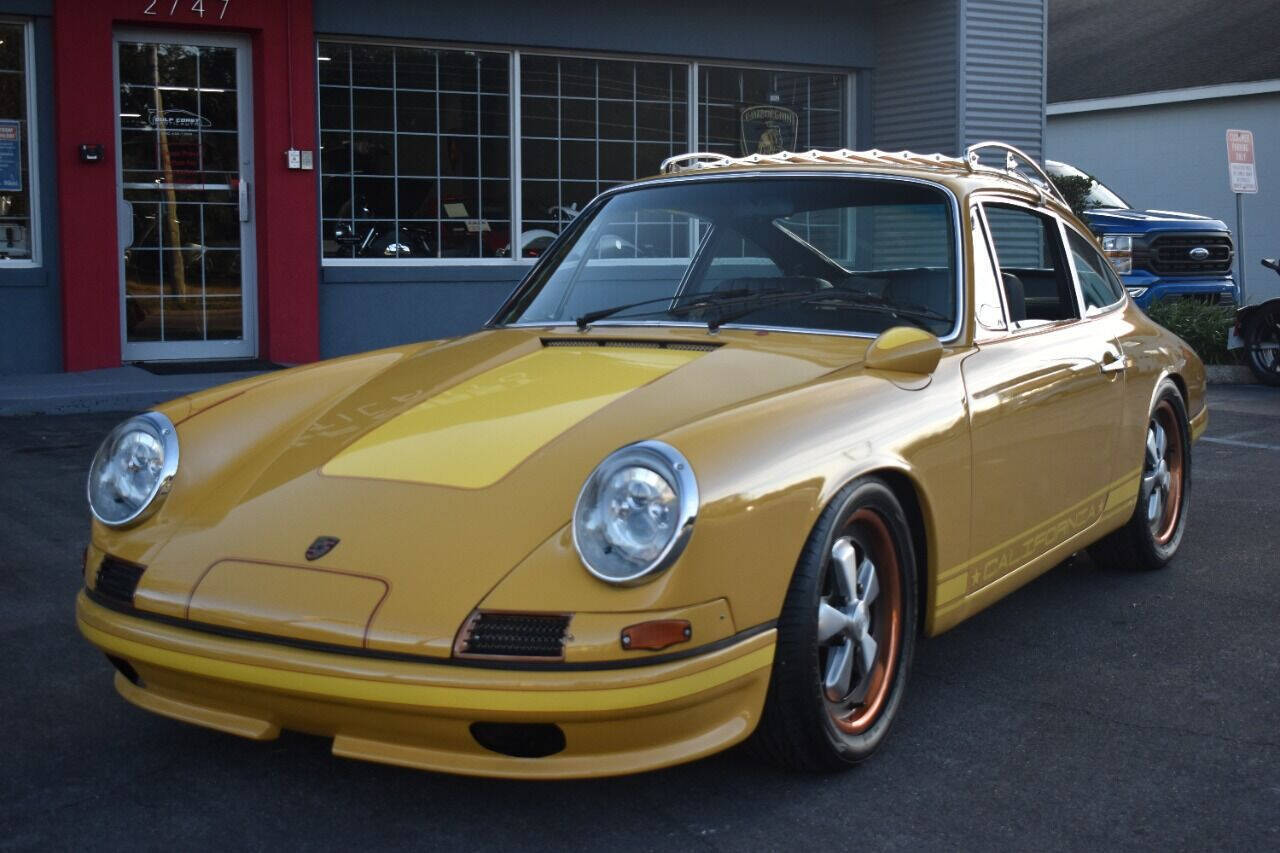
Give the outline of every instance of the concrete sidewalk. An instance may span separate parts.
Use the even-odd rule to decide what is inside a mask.
[[[141,411],[157,404],[189,393],[258,374],[265,371],[156,375],[134,365],[72,373],[13,375],[0,375],[0,415],[63,414],[104,411]]]

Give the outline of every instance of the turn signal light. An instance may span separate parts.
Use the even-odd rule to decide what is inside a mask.
[[[676,644],[690,641],[692,634],[691,625],[688,620],[656,620],[629,626],[621,630],[621,644],[624,650],[660,650]]]

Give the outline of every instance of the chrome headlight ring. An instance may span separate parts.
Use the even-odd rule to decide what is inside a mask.
[[[699,506],[698,484],[688,460],[665,442],[651,440],[629,445],[610,453],[593,471],[582,487],[574,508],[572,528],[574,546],[586,570],[598,579],[614,585],[635,585],[652,579],[675,563],[689,542]]]
[[[170,489],[179,464],[179,447],[176,428],[169,418],[158,412],[148,412],[125,420],[110,432],[97,451],[90,468],[86,489],[90,509],[95,519],[106,526],[119,528],[136,523],[146,518],[158,508],[160,500]]]

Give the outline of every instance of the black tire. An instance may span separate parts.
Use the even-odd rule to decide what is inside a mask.
[[[1125,525],[1088,549],[1095,562],[1105,566],[1124,569],[1153,570],[1165,567],[1176,553],[1185,531],[1191,474],[1191,451],[1190,430],[1183,398],[1174,383],[1166,379],[1161,383],[1148,423],[1148,434],[1152,432],[1152,424],[1159,421],[1168,435],[1166,441],[1167,452],[1165,457],[1170,477],[1170,485],[1157,518],[1151,519],[1149,478],[1153,467],[1150,452],[1144,448],[1143,479],[1132,515]],[[1176,466],[1169,460],[1175,453],[1178,457]]]
[[[1244,330],[1246,360],[1255,377],[1262,383],[1273,386],[1280,386],[1280,305],[1266,309],[1261,309],[1250,318]]]
[[[905,691],[918,631],[917,571],[910,527],[900,504],[887,484],[877,477],[863,477],[844,487],[822,512],[802,551],[779,618],[776,656],[762,719],[749,744],[757,754],[782,766],[796,770],[825,771],[845,769],[869,757],[883,741],[895,717]],[[819,642],[819,606],[823,601],[847,614],[858,609],[840,590],[850,575],[839,568],[832,552],[842,540],[854,550],[839,550],[845,565],[858,563],[857,579],[862,580],[862,558],[871,558],[878,592],[867,594],[870,584],[857,584],[856,596],[865,596],[865,610],[870,614],[865,635],[877,640],[875,662],[868,670],[863,663],[861,643],[842,632],[828,643]],[[829,697],[823,680],[835,658],[843,652],[855,661],[852,678],[843,684],[853,689],[838,702]]]

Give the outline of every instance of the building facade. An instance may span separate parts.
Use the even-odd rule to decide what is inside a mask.
[[[656,172],[663,158],[692,150],[744,153],[870,146],[956,154],[973,141],[996,137],[1042,153],[1046,0],[850,0],[813,16],[780,15],[776,4],[742,2],[731,10],[659,1],[621,7],[585,2],[453,4],[373,0],[359,6],[327,0],[0,0],[0,341],[0,373],[29,373],[109,367],[136,361],[254,358],[293,364],[394,343],[463,334],[481,325],[556,235],[600,190]],[[645,234],[627,237],[642,252]]]
[[[1245,256],[1234,272],[1251,304],[1280,294],[1280,277],[1259,265],[1259,258],[1280,256],[1280,206],[1275,203],[1280,173],[1280,54],[1256,39],[1280,27],[1280,6],[1270,0],[1243,0],[1230,4],[1211,4],[1201,0],[1134,0],[1120,16],[1106,0],[1053,0],[1050,25],[1046,155],[1095,175],[1134,207],[1189,212],[1220,219],[1230,225]],[[1254,134],[1259,193],[1242,195],[1243,230],[1237,220],[1236,201],[1228,180],[1226,130],[1247,129]]]

